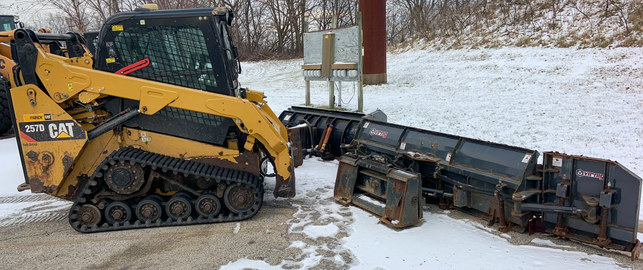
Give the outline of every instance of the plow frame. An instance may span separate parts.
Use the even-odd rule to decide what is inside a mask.
[[[422,211],[405,211],[414,207],[410,204],[400,203],[399,198],[410,198],[419,191],[422,196],[439,198],[441,208],[452,207],[487,219],[490,224],[499,223],[499,230],[505,231],[513,227],[521,231],[540,231],[610,249],[632,252],[632,259],[638,258],[639,242],[637,238],[641,182],[640,178],[615,161],[563,154],[556,152],[544,152],[544,165],[537,164],[540,153],[534,150],[494,143],[377,121],[364,119],[359,125],[357,132],[349,147],[350,151],[341,158],[335,189],[335,199],[342,204],[353,204],[381,216],[383,223],[399,228],[418,224],[422,218]],[[398,184],[397,178],[388,177],[390,170],[417,177],[419,186],[415,186],[412,176]],[[405,207],[399,211],[383,211],[395,205]],[[407,188],[403,192],[398,187]]]

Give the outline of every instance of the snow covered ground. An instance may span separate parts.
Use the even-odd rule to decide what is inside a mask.
[[[67,210],[71,206],[70,202],[59,200],[43,194],[32,194],[28,192],[17,192],[17,186],[24,182],[24,177],[21,165],[15,138],[0,140],[0,180],[0,226],[8,226],[36,221],[60,220],[66,217]]]
[[[365,113],[380,109],[388,115],[389,122],[543,151],[555,151],[616,160],[638,175],[643,175],[643,76],[643,52],[637,48],[589,49],[504,48],[498,49],[434,51],[428,50],[407,50],[388,53],[388,84],[364,88]],[[614,259],[565,249],[545,239],[531,241],[533,245],[511,245],[506,239],[480,227],[478,223],[450,218],[445,213],[425,212],[423,224],[419,227],[397,232],[377,223],[377,218],[351,206],[352,216],[326,223],[332,227],[322,230],[318,225],[314,230],[335,233],[337,224],[350,223],[347,229],[350,236],[342,238],[343,248],[350,249],[357,259],[352,265],[357,269],[397,269],[420,268],[455,269],[539,269],[553,266],[572,269],[616,269],[621,267]],[[301,60],[244,63],[241,84],[251,89],[264,91],[275,113],[304,103],[304,83],[300,68]],[[308,160],[297,170],[299,194],[305,197],[307,189],[333,185],[335,171],[328,171],[326,177],[309,178],[307,171],[312,161]],[[312,103],[318,106],[328,105],[328,88],[325,82],[312,82]],[[353,85],[343,83],[342,108],[357,109],[357,101]],[[245,267],[268,268],[264,262],[239,261],[230,264],[228,270]],[[333,197],[329,190],[326,198]],[[307,267],[316,265],[303,263]]]
[[[502,49],[435,51],[412,50],[393,52],[388,55],[388,85],[365,87],[365,111],[369,112],[379,108],[387,114],[390,122],[452,134],[545,151],[550,150],[616,160],[639,175],[643,175],[643,119],[643,50],[622,48],[610,50],[593,49],[579,50],[569,49],[507,48]],[[619,269],[629,257],[611,258],[599,249],[585,250],[579,245],[542,235],[515,246],[519,234],[501,234],[472,219],[458,219],[430,204],[424,214],[424,223],[417,227],[403,230],[394,230],[377,223],[378,218],[355,207],[344,207],[333,202],[332,193],[338,163],[308,159],[296,170],[298,195],[291,201],[298,210],[290,222],[289,234],[302,234],[305,241],[294,241],[290,246],[303,251],[298,257],[287,259],[274,266],[263,261],[241,260],[226,265],[222,269],[279,269],[297,266],[307,268],[329,265],[339,268],[370,269],[539,269],[552,267],[570,269]],[[241,84],[254,90],[264,91],[273,110],[278,113],[293,105],[304,104],[304,83],[300,68],[301,60],[242,63]],[[14,139],[0,140],[0,223],[18,219],[28,213],[25,209],[37,203],[2,203],[2,197],[14,196],[16,186],[24,181]],[[320,82],[312,82],[312,102],[316,105],[328,105],[327,84]],[[344,83],[343,106],[353,110],[357,107],[352,85]],[[63,202],[52,202],[49,209],[58,212]],[[271,191],[274,181],[266,180],[266,190]],[[274,200],[270,195],[265,200]]]
[[[0,174],[2,178],[0,192],[0,196],[23,194],[28,194],[26,193],[17,193],[17,186],[24,182],[24,176],[18,152],[18,149],[15,138],[0,140],[0,161],[1,167]]]

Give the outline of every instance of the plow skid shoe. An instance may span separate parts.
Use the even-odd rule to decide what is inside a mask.
[[[340,161],[334,192],[334,199],[344,205],[354,205],[380,216],[380,221],[392,227],[402,228],[418,224],[423,216],[422,207],[424,201],[421,196],[420,180],[417,175],[400,170],[394,169],[375,161],[353,158],[349,156],[343,156]]]

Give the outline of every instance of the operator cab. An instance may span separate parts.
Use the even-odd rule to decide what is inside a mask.
[[[135,69],[126,75],[230,96],[236,96],[239,88],[238,81],[239,66],[237,61],[238,53],[227,31],[233,20],[232,10],[221,8],[152,11],[146,9],[115,14],[106,21],[99,33],[99,40],[95,57],[95,69],[112,72],[144,65],[139,69]]]
[[[0,15],[0,32],[10,31],[15,29],[18,28],[22,28],[23,24],[20,22],[18,17],[17,16],[9,15]]]

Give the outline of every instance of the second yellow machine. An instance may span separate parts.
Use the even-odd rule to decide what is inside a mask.
[[[13,111],[13,120],[26,180],[22,187],[36,193],[45,193],[74,202],[69,215],[69,221],[73,228],[84,233],[123,229],[245,220],[256,214],[261,207],[264,194],[262,162],[271,162],[276,174],[275,196],[290,197],[295,195],[294,176],[289,153],[286,129],[268,106],[262,93],[240,88],[237,80],[239,69],[237,51],[228,32],[234,15],[227,8],[159,11],[142,10],[117,14],[108,19],[101,30],[95,56],[88,52],[81,37],[76,34],[44,34],[22,29],[11,32],[11,57],[16,64],[9,78],[1,78],[0,90],[7,91]],[[62,53],[50,53],[43,49],[44,45],[52,43],[64,44]]]

